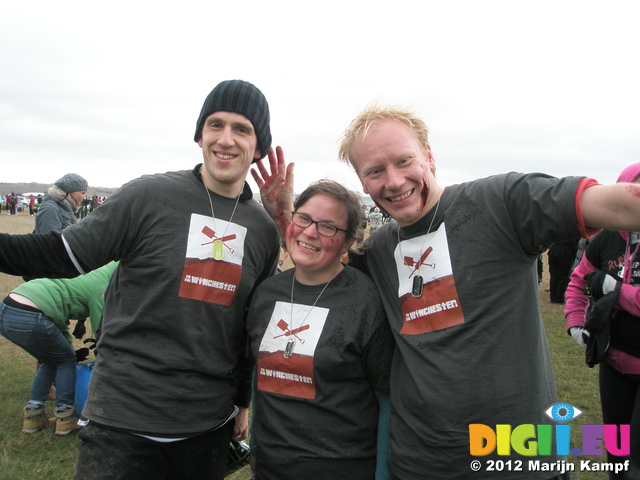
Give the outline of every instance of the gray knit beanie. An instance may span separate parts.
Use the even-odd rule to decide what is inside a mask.
[[[86,192],[88,188],[88,183],[86,179],[79,175],[75,173],[67,173],[53,184],[65,192],[68,193],[79,191],[82,192]]]
[[[202,130],[206,119],[210,114],[220,111],[237,113],[245,116],[251,121],[257,135],[257,147],[260,152],[261,158],[265,157],[268,153],[272,140],[270,129],[270,117],[268,103],[262,92],[251,83],[241,80],[228,80],[220,83],[212,90],[205,100],[198,120],[194,139],[197,143],[202,138]],[[254,162],[259,160],[254,158]]]

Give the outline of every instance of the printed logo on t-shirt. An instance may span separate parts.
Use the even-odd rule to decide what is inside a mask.
[[[400,334],[415,335],[434,331],[464,323],[464,318],[454,281],[444,221],[437,230],[428,234],[402,241],[396,248],[394,253],[399,283],[398,293],[404,318]]]
[[[277,301],[268,325],[261,342],[258,355],[258,390],[271,392],[300,398],[315,399],[316,391],[313,373],[313,365],[315,352],[330,309]],[[293,341],[291,354],[290,358],[285,358],[285,349]]]
[[[179,296],[227,306],[231,305],[240,282],[242,271],[242,262],[244,254],[244,241],[247,229],[243,226],[206,216],[196,214],[192,214],[189,230],[185,263],[179,292]]]

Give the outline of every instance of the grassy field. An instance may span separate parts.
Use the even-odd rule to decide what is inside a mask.
[[[77,451],[77,434],[59,438],[54,435],[52,430],[32,435],[21,435],[21,411],[28,398],[31,384],[35,370],[35,360],[19,348],[0,336],[0,390],[2,394],[0,406],[0,477],[4,480],[63,480],[72,479]],[[572,422],[572,447],[582,445],[581,424],[601,424],[597,380],[597,369],[589,369],[584,362],[584,353],[566,333],[562,306],[549,303],[549,295],[544,290],[548,285],[548,274],[546,270],[543,285],[540,289],[541,304],[558,387],[560,400],[577,406],[585,413]],[[4,213],[0,218],[0,233],[27,233],[32,231],[34,218],[27,215],[8,216]],[[19,278],[0,274],[0,299],[23,281]],[[577,471],[571,475],[574,480],[604,480],[608,478],[605,473],[585,472]],[[250,472],[247,466],[228,478],[235,480],[245,480],[250,478]],[[569,457],[578,466],[581,459],[604,463],[607,459],[603,455],[598,457]]]

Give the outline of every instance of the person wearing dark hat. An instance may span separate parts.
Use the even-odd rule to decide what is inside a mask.
[[[252,84],[241,80],[227,80],[216,86],[206,98],[196,124],[194,139],[201,148],[204,162],[192,169],[144,176],[121,186],[104,204],[85,219],[56,236],[30,235],[14,236],[0,234],[0,270],[10,274],[49,276],[73,276],[99,267],[113,260],[120,260],[107,293],[98,355],[83,414],[90,422],[79,432],[80,441],[76,478],[86,480],[101,478],[223,478],[230,438],[241,440],[248,435],[248,408],[251,389],[251,367],[245,362],[238,362],[244,352],[245,311],[253,289],[276,270],[279,253],[279,238],[275,225],[254,197],[245,179],[251,164],[270,153],[271,141],[269,107],[263,93]],[[180,200],[165,203],[162,209],[146,200],[158,194]]]
[[[75,173],[68,173],[56,181],[45,196],[36,216],[34,233],[44,234],[53,232],[60,233],[67,227],[76,223],[76,218],[75,213],[82,202],[86,197],[86,192],[88,188],[88,181],[81,176]]]

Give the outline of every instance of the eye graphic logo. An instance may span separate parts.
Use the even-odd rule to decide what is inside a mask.
[[[629,424],[573,424],[574,428],[579,429],[582,434],[582,445],[572,448],[572,425],[568,423],[585,413],[580,409],[570,403],[560,402],[549,405],[543,413],[556,424],[522,424],[518,425],[500,424],[493,426],[474,424],[469,424],[469,451],[472,456],[479,457],[494,454],[507,456],[513,453],[527,457],[556,455],[565,457],[569,455],[598,456],[606,453],[620,457],[624,457],[630,454],[631,450],[630,434],[631,430]],[[562,470],[560,474],[573,469],[565,460],[549,463],[554,466],[546,470]],[[530,470],[545,470],[535,467],[537,460],[531,459],[529,463]],[[581,470],[589,470],[590,460],[579,464]],[[622,462],[617,472],[628,470],[628,461],[623,468]]]
[[[583,412],[577,407],[568,403],[557,403],[551,405],[546,409],[544,413],[551,419],[557,422],[569,422],[580,416]]]

